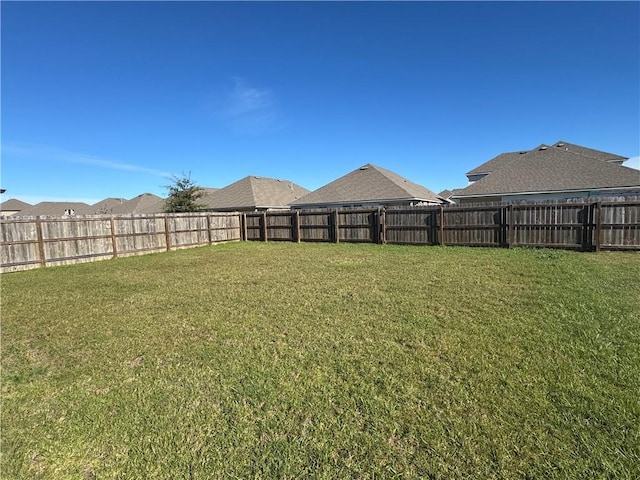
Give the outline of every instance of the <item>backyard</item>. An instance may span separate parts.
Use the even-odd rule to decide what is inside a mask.
[[[584,253],[539,249],[501,249],[344,244],[241,242],[70,266],[47,268],[1,275],[2,360],[1,479],[208,478],[454,478],[611,478],[634,479],[640,476],[640,254],[631,252]]]

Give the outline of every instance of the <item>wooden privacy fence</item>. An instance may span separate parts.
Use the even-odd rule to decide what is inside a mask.
[[[0,272],[6,272],[55,265],[83,262],[238,240],[308,242],[362,242],[397,244],[508,247],[525,246],[585,250],[640,250],[640,200],[586,203],[554,203],[472,206],[441,206],[397,209],[355,209],[277,212],[164,214],[146,215],[2,218],[0,241]]]
[[[240,216],[236,214],[210,213],[166,214],[109,216],[99,215],[68,217],[26,217],[20,218],[6,217],[1,220],[0,253],[0,272],[23,270],[40,267],[85,262],[196,246],[235,240],[240,240]]]
[[[471,206],[443,206],[397,209],[361,209],[246,213],[242,214],[242,238],[246,240],[272,241],[363,242],[397,244],[507,247],[526,246],[583,250],[622,249],[640,250],[640,201],[584,203],[553,203]]]

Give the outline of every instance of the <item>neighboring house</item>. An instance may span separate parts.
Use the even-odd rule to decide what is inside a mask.
[[[148,193],[144,193],[137,196],[132,199],[118,205],[112,206],[112,214],[147,214],[162,213],[164,209],[165,200],[156,195]]]
[[[91,206],[85,203],[79,202],[41,202],[35,205],[21,211],[15,216],[61,216],[66,215],[70,216],[79,215],[86,215],[93,214],[93,210]]]
[[[291,207],[297,209],[374,207],[383,206],[408,206],[435,205],[443,204],[444,200],[436,194],[423,186],[414,183],[389,170],[371,164],[367,164],[291,203]]]
[[[203,205],[205,210],[214,211],[265,211],[288,210],[290,203],[309,193],[308,190],[290,181],[254,176],[248,176],[221,189],[205,189],[205,195],[197,202]]]
[[[16,214],[20,215],[20,212],[28,208],[32,207],[32,205],[17,199],[10,199],[5,201],[0,204],[0,216],[10,216]]]
[[[438,193],[438,196],[442,198],[445,202],[449,204],[454,204],[453,200],[451,200],[451,196],[452,196],[455,190],[452,190],[446,189]]]
[[[472,183],[465,188],[455,190],[450,198],[460,204],[485,202],[536,201],[571,199],[611,196],[626,193],[640,193],[640,172],[621,165],[627,158],[622,156],[575,145],[565,142],[558,142],[552,146],[541,145],[533,150],[501,154],[467,173],[468,180]]]
[[[112,214],[114,209],[127,202],[127,199],[121,198],[107,198],[103,200],[92,205],[93,210],[94,210],[93,214]]]

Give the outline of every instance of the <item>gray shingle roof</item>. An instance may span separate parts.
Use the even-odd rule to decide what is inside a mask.
[[[441,198],[433,192],[423,186],[416,184],[393,172],[371,164],[367,164],[337,179],[290,204],[294,206],[311,205],[343,204],[366,202],[377,202],[381,203],[397,201],[423,201],[433,203],[442,203]]]
[[[60,216],[64,215],[66,210],[73,210],[76,215],[86,215],[93,214],[93,208],[88,204],[80,202],[52,202],[49,201],[45,202],[41,202],[33,206],[20,211],[19,216],[41,216],[45,215],[52,216]]]
[[[113,209],[119,206],[128,201],[127,199],[123,198],[106,198],[92,205],[93,210],[95,214],[111,214],[113,211]]]
[[[484,163],[470,171],[466,174],[467,176],[483,174],[487,174],[505,166],[515,160],[522,155],[527,153],[527,151],[521,151],[517,152],[513,152],[503,153]]]
[[[223,188],[216,190],[209,189],[199,201],[209,209],[218,210],[248,210],[274,208],[287,208],[290,203],[309,193],[308,190],[290,181],[254,176],[247,176]]]
[[[600,160],[619,164],[628,159],[629,158],[618,155],[577,145],[562,141],[557,141],[552,147],[579,154],[588,157]]]
[[[562,141],[558,141],[551,147],[585,156],[591,158],[618,164],[621,164],[627,157],[581,146]],[[503,153],[467,172],[467,176],[486,174],[493,172],[516,160],[522,155],[526,154],[530,151],[513,152]]]
[[[0,204],[0,211],[20,211],[30,207],[32,207],[32,205],[17,199],[8,199]]]
[[[454,197],[459,197],[524,193],[532,193],[591,190],[604,188],[640,187],[640,172],[629,168],[560,148],[545,146],[543,145],[517,158],[469,186],[454,193]]]
[[[164,199],[156,195],[148,193],[144,193],[126,202],[120,204],[113,207],[111,213],[116,214],[150,214],[163,212],[164,208]]]

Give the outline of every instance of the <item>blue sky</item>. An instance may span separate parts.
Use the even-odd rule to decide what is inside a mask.
[[[2,147],[1,186],[7,190],[1,199],[98,201],[109,196],[130,198],[147,191],[164,197],[170,174],[189,173],[200,186],[223,187],[248,175],[287,179],[313,190],[367,163],[377,164],[435,191],[466,186],[465,172],[503,152],[527,149],[561,140],[630,157],[640,156],[640,3],[636,2],[469,2],[2,2],[1,7]]]

